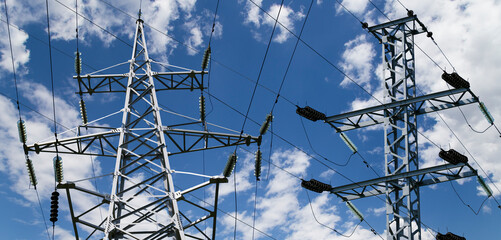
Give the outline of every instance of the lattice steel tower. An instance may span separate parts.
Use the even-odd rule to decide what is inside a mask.
[[[417,119],[418,115],[447,109],[478,102],[478,98],[472,93],[468,86],[454,86],[455,89],[419,96],[416,91],[414,43],[414,35],[428,31],[415,15],[411,14],[407,17],[367,28],[382,44],[383,66],[384,71],[383,75],[385,92],[385,101],[382,105],[331,116],[325,118],[325,122],[335,128],[337,132],[341,132],[384,123],[384,137],[385,176],[378,178],[337,187],[333,187],[330,191],[346,201],[377,195],[385,195],[386,206],[387,234],[387,240],[421,240],[420,196],[419,187],[477,175],[476,171],[468,163],[446,164],[423,169],[419,168]]]
[[[58,184],[58,188],[66,190],[76,240],[83,231],[79,231],[79,226],[91,229],[86,239],[97,236],[106,239],[215,239],[218,193],[220,183],[229,182],[225,176],[206,176],[208,181],[176,192],[169,160],[170,155],[243,144],[260,143],[260,138],[242,134],[219,133],[208,131],[203,110],[199,121],[179,124],[164,125],[161,118],[159,103],[157,97],[157,91],[170,90],[199,90],[203,92],[205,71],[153,72],[151,68],[152,59],[149,57],[143,27],[143,20],[137,19],[132,55],[129,64],[129,72],[124,74],[88,75],[78,75],[74,77],[79,83],[79,94],[91,94],[120,92],[126,94],[121,124],[117,127],[105,127],[89,122],[80,127],[104,132],[83,135],[25,146],[25,151],[46,152],[55,152],[57,147],[60,154],[75,154],[111,157],[115,160],[111,192],[106,195],[70,182]],[[184,195],[215,183],[215,200],[212,211],[206,206],[187,200]],[[101,202],[77,214],[71,198],[70,189],[75,192],[97,196]],[[207,213],[190,221],[190,216],[177,205],[181,201]],[[198,224],[212,218],[212,236],[208,236]],[[98,219],[97,210],[107,205],[108,211],[104,219]],[[203,130],[194,130],[199,126]]]

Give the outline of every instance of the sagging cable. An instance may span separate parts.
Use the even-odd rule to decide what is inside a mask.
[[[62,158],[59,156],[57,156],[53,158],[53,165],[55,177],[56,182],[61,183],[63,180],[63,171]]]
[[[492,116],[488,110],[483,102],[479,102],[479,107],[481,111],[485,117],[486,119],[491,125],[494,124],[494,120]]]
[[[484,180],[481,176],[477,176],[477,180],[483,189],[486,193],[488,197],[491,197],[493,193],[489,186],[488,186]]]
[[[347,201],[346,204],[347,206],[354,215],[362,221],[364,220],[364,218],[361,212],[349,201]]]
[[[273,119],[273,116],[270,112],[268,115],[267,113],[266,119],[263,123],[260,129],[260,135],[264,135],[267,131],[268,130]]]
[[[340,134],[340,138],[344,141],[347,146],[351,149],[354,154],[357,153],[358,149],[357,148],[349,138],[342,132]]]
[[[259,148],[256,152],[255,157],[255,172],[256,181],[260,181],[261,172],[262,158],[262,153]]]
[[[232,153],[229,157],[225,167],[223,171],[223,176],[227,178],[230,177],[235,167],[237,161],[237,157],[235,153]]]
[[[19,120],[17,123],[19,136],[20,142],[22,142],[24,145],[27,141],[27,135],[25,123],[23,120]]]

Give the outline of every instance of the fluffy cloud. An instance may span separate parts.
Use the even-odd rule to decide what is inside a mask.
[[[306,190],[302,189],[300,180],[290,175],[305,176],[310,163],[310,157],[297,150],[280,150],[273,153],[271,157],[274,166],[279,166],[271,169],[269,181],[260,181],[258,190],[255,227],[265,233],[281,239],[344,239],[344,237],[328,228],[334,228],[342,234],[348,235],[353,232],[353,239],[379,239],[379,237],[361,226],[356,226],[358,222],[356,219],[341,221],[340,213],[334,203],[335,199],[330,194],[317,194],[311,193],[307,196]],[[254,184],[250,183],[253,169],[252,164],[253,159],[249,157],[243,161],[243,166],[237,175],[248,179],[239,179],[239,182],[246,182],[245,188],[238,188],[239,196],[245,195],[248,200],[246,208],[252,209],[254,196]],[[229,236],[233,234],[234,219],[230,216],[225,216],[219,221],[223,222],[223,229],[220,234]],[[253,234],[252,227],[238,223],[237,231],[240,239],[251,239]],[[238,213],[238,218],[249,224],[253,222],[253,211],[243,210]],[[255,230],[254,235],[256,239],[268,238],[263,234]],[[311,197],[311,204],[303,200]],[[329,227],[322,226],[321,223]],[[231,181],[228,185],[232,185]]]
[[[271,5],[266,11],[268,14],[264,13],[260,8],[264,8],[262,5],[262,1],[252,1],[254,2],[247,1],[245,8],[245,19],[244,23],[252,26],[252,31],[255,39],[260,41],[262,38],[261,31],[257,31],[263,26],[266,26],[266,29],[272,29],[275,24],[275,20],[278,16],[279,23],[277,25],[278,34],[276,34],[272,40],[278,43],[283,43],[289,39],[292,35],[288,32],[290,31],[294,32],[294,26],[295,22],[302,20],[305,16],[301,8],[299,11],[294,11],[291,7],[287,6],[282,6],[280,10],[280,5],[276,4]]]
[[[359,35],[354,39],[346,43],[345,44],[345,50],[342,55],[343,62],[341,63],[341,67],[348,76],[349,77],[345,77],[341,83],[341,86],[346,86],[350,84],[353,84],[352,80],[361,85],[366,88],[370,91],[370,87],[369,83],[371,79],[373,70],[373,61],[376,55],[373,44],[367,41],[366,35]],[[348,79],[350,78],[353,80]]]

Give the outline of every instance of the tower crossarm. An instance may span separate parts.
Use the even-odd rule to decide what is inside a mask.
[[[172,147],[168,155],[174,155],[184,153],[240,145],[260,144],[261,139],[255,136],[223,133],[207,131],[201,131],[182,129],[176,129],[169,127],[163,127],[163,131],[172,144],[168,143]],[[106,132],[90,134],[67,138],[37,143],[30,145],[25,145],[24,149],[26,153],[31,151],[38,153],[42,152],[55,153],[57,145],[58,153],[99,156],[112,157],[116,157],[116,142],[120,134],[121,129],[113,129]],[[149,140],[153,129],[142,129],[136,133],[137,139],[143,139],[141,140],[145,145]],[[135,132],[133,129],[129,132]],[[152,156],[155,154],[152,151]]]
[[[456,165],[448,164],[425,168],[413,171],[400,173],[345,185],[334,187],[330,190],[331,193],[336,195],[346,201],[350,201],[356,199],[385,194],[385,184],[388,183],[392,185],[394,189],[401,189],[402,182],[406,179],[417,179],[416,186],[423,186],[455,180],[463,178],[476,176],[478,172],[469,165],[464,163],[461,163]]]
[[[79,86],[79,94],[107,93],[114,92],[118,92],[125,93],[127,89],[127,82],[129,77],[129,73],[125,73],[123,74],[87,75],[73,76],[74,79],[77,79]],[[156,91],[171,90],[184,90],[205,89],[203,82],[203,75],[209,73],[206,71],[193,71],[167,72],[152,72],[151,76],[156,82]],[[144,74],[136,74],[132,77],[136,80],[132,83],[137,85],[136,89],[134,90],[141,91],[141,85],[144,81],[148,81],[148,75]]]
[[[328,116],[324,121],[340,132],[371,126],[384,123],[385,114],[385,110],[389,117],[397,117],[402,114],[404,108],[406,108],[412,104],[415,104],[416,109],[409,113],[413,115],[419,115],[444,110],[473,103],[478,102],[478,97],[474,95],[470,89],[462,88],[458,88],[434,93],[380,105],[331,116]],[[431,104],[426,104],[427,101]]]

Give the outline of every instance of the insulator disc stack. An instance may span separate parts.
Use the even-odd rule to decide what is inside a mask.
[[[82,64],[80,55],[82,54],[80,52],[76,52],[75,55],[76,55],[75,60],[75,70],[78,76],[79,75],[81,74],[81,68]]]
[[[25,144],[27,140],[27,135],[25,123],[23,120],[19,120],[17,123],[19,136],[20,142],[23,142],[21,143]]]
[[[259,148],[256,152],[255,157],[255,172],[256,180],[259,181],[260,179],[261,173],[262,157],[262,153]]]
[[[470,83],[468,82],[456,73],[455,72],[451,73],[450,74],[444,71],[441,77],[442,77],[442,79],[448,83],[448,84],[457,89],[461,88],[465,88],[469,89],[470,87]]]
[[[308,181],[302,180],[301,185],[304,188],[314,192],[321,193],[325,191],[330,191],[332,188],[332,186],[328,184],[320,182],[320,181],[313,179],[312,179]]]
[[[237,157],[235,153],[232,153],[229,157],[225,167],[223,171],[223,176],[227,178],[230,177],[235,167],[237,161]]]
[[[53,163],[54,171],[56,182],[61,183],[63,179],[63,171],[62,158],[59,156],[57,156],[53,158]]]
[[[260,135],[264,135],[266,133],[270,126],[273,119],[273,115],[270,113],[266,116],[266,120],[263,123],[260,129]]]
[[[36,188],[37,184],[37,179],[35,173],[34,167],[32,162],[28,157],[26,160],[26,164],[30,181],[32,185]]]
[[[448,162],[455,165],[459,163],[466,163],[468,162],[468,158],[465,155],[461,154],[453,149],[446,151],[442,149],[441,150],[439,153],[439,157]]]
[[[50,217],[50,221],[54,223],[57,221],[58,221],[58,200],[59,194],[57,191],[53,191],[51,197],[51,204]]]
[[[312,121],[323,120],[327,119],[325,114],[314,109],[308,106],[307,106],[303,108],[297,106],[296,113],[303,117],[308,119]]]
[[[86,109],[85,103],[83,99],[81,99],[79,103],[80,103],[80,110],[82,121],[84,125],[88,123],[88,119]]]
[[[211,53],[211,49],[210,46],[208,46],[204,53],[201,68],[202,66],[202,70],[205,70],[207,68],[209,61]]]

